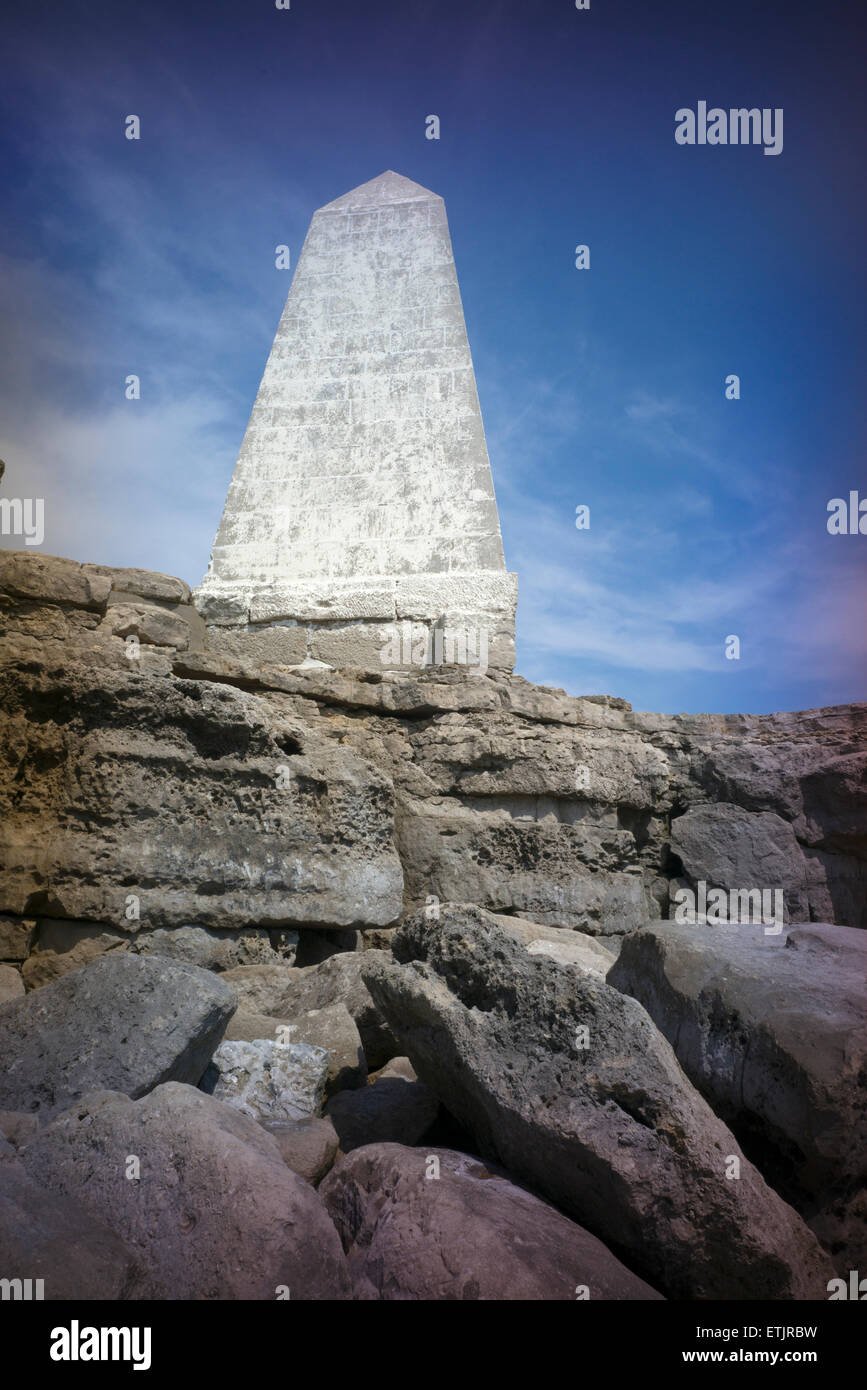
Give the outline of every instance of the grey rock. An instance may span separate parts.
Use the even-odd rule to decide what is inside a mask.
[[[202,1082],[202,1089],[221,1101],[262,1123],[290,1121],[317,1114],[322,1106],[329,1059],[323,1049],[302,1044],[258,1040],[250,1042],[223,1042],[216,1050]]]
[[[395,961],[367,959],[364,978],[418,1072],[456,1118],[472,1131],[481,1150],[588,1226],[664,1291],[681,1298],[822,1298],[830,1267],[813,1235],[742,1154],[734,1138],[684,1076],[671,1049],[640,1005],[589,973],[561,967],[541,956],[531,957],[483,911],[446,909],[433,927],[421,913],[405,922],[395,939]],[[726,1179],[730,1158],[739,1159],[740,1179]]]
[[[415,808],[397,822],[397,844],[407,872],[407,892],[413,897],[436,896],[443,902],[474,901],[496,912],[511,911],[524,918],[556,927],[572,927],[597,936],[637,929],[649,918],[643,881],[630,832],[585,823],[584,819],[520,815],[511,808],[496,809],[497,799],[478,798],[471,808],[460,805]]]
[[[342,1002],[297,1014],[291,1019],[261,1014],[245,1007],[239,1008],[227,1027],[225,1042],[266,1040],[310,1044],[324,1049],[328,1055],[328,1069],[325,1093],[328,1097],[338,1091],[363,1086],[367,1079],[367,1066],[358,1027]]]
[[[340,1090],[364,1085],[367,1078],[367,1066],[358,1030],[351,1016],[342,1004],[334,1004],[319,1010],[311,1010],[290,1020],[258,1013],[240,1007],[227,1026],[225,1037],[226,1042],[267,1040],[275,1042],[293,1042],[310,1044],[324,1049],[328,1056],[325,1094],[330,1095]]]
[[[250,1118],[189,1086],[169,1082],[137,1101],[109,1091],[90,1095],[55,1120],[21,1155],[29,1174],[50,1192],[77,1200],[138,1252],[153,1278],[165,1287],[166,1297],[178,1300],[273,1300],[285,1286],[292,1300],[346,1298],[348,1291],[346,1264],[337,1234],[315,1190],[287,1167],[273,1138]],[[130,1154],[140,1158],[140,1178],[132,1181],[125,1175]]]
[[[359,1149],[341,1159],[319,1188],[343,1240],[355,1284],[373,1286],[382,1300],[599,1300],[659,1300],[657,1291],[632,1274],[597,1238],[535,1196],[515,1185],[502,1171],[464,1154],[444,1149],[414,1149],[386,1142]]]
[[[179,962],[113,952],[0,1009],[0,1053],[5,1063],[0,1075],[0,1108],[50,1115],[94,1088],[111,1088],[137,1098],[167,1079],[198,1083],[236,1005],[236,995],[219,976]]]
[[[811,1191],[864,1180],[867,1143],[867,932],[823,923],[790,927],[781,935],[766,935],[759,926],[689,926],[665,921],[628,937],[607,981],[640,1001],[671,1044],[686,1074],[730,1124],[757,1130],[794,1167],[799,1185]]]
[[[695,806],[671,822],[671,846],[693,883],[703,880],[709,885],[729,890],[782,889],[788,915],[797,919],[810,913],[806,861],[791,824],[772,811],[750,811],[735,805],[720,803]]]

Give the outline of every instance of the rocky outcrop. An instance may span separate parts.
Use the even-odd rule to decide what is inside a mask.
[[[287,663],[286,627],[255,649],[202,622],[183,583],[168,576],[0,551],[0,816],[0,992],[0,1106],[20,1163],[53,1144],[48,1191],[63,1202],[84,1183],[121,1252],[93,1287],[140,1289],[132,1263],[165,1241],[147,1276],[156,1297],[280,1297],[260,1281],[291,1274],[310,1298],[347,1294],[346,1262],[332,1249],[318,1275],[311,1265],[325,1211],[284,1187],[298,1169],[309,1197],[344,1140],[353,1163],[339,1206],[358,1200],[353,1296],[495,1296],[551,1287],[552,1264],[516,1245],[501,1271],[488,1259],[468,1281],[437,1285],[454,1247],[456,1211],[488,1250],[494,1238],[468,1192],[491,1190],[491,1178],[466,1170],[429,1209],[431,1246],[413,1270],[396,1243],[415,1249],[426,1216],[404,1159],[369,1168],[402,1195],[383,1206],[361,1160],[372,1139],[433,1142],[480,1150],[561,1207],[556,1220],[586,1225],[651,1291],[589,1296],[824,1297],[829,1267],[796,1207],[837,1260],[861,1268],[867,1210],[855,1145],[862,1143],[864,1081],[854,1032],[859,996],[849,964],[867,909],[867,704],[760,717],[647,715],[610,696],[571,697],[498,670],[359,671]],[[747,963],[690,964],[666,947],[683,900],[716,890],[735,900],[779,896],[788,929]],[[332,1117],[287,1121],[286,1043],[320,1049]],[[256,1094],[255,1121],[196,1088],[240,999],[229,1047],[253,1048],[256,1066],[225,1073],[228,1097]],[[159,1168],[136,1211],[111,1170],[109,1153],[143,1154],[152,1124]],[[232,1211],[225,1228],[243,1251],[234,1272],[219,1272],[215,1232],[238,1191],[250,1191],[255,1214],[249,1234]],[[508,1194],[496,1218],[523,1240],[525,1214]],[[203,1227],[202,1247],[185,1270],[175,1225],[187,1235]],[[74,1101],[61,1130],[34,1128]],[[252,1249],[260,1236],[267,1254],[258,1273]],[[73,1211],[57,1252],[81,1223]],[[205,1175],[220,1168],[212,1202]]]
[[[618,938],[647,922],[671,916],[671,896],[684,882],[752,889],[784,887],[788,917],[866,926],[867,918],[867,705],[766,716],[666,716],[632,712],[625,701],[604,697],[573,698],[501,673],[469,676],[459,670],[356,675],[317,667],[290,670],[207,651],[208,637],[179,580],[13,552],[0,562],[0,657],[4,678],[7,854],[0,866],[0,906],[25,921],[41,915],[129,931],[139,928],[286,926],[374,929],[396,923],[403,903],[467,901],[544,925]],[[186,647],[157,628],[137,632],[108,616],[132,601],[188,625]],[[128,917],[129,897],[138,898],[139,919]]]
[[[161,1083],[173,1080],[197,1084],[237,1004],[235,992],[217,975],[183,963],[121,953],[104,957],[0,1008],[0,1108],[51,1115],[93,1089],[113,1089],[133,1097],[140,1097]]]
[[[70,651],[89,657],[95,664],[121,666],[136,662],[146,671],[168,673],[172,657],[178,652],[203,647],[205,625],[192,605],[189,587],[180,579],[147,571],[103,566],[21,551],[0,553],[0,660],[34,657],[60,663]]]
[[[697,806],[671,821],[671,847],[692,883],[701,882],[731,891],[760,888],[766,892],[781,890],[788,919],[800,920],[809,915],[808,864],[798,844],[792,824],[771,811],[749,811],[734,805],[720,803]]]
[[[622,1265],[600,1241],[538,1198],[509,1181],[506,1174],[467,1155],[443,1149],[414,1149],[391,1143],[377,1143],[342,1158],[319,1189],[347,1250],[355,1296],[392,1300],[654,1300],[661,1296]]]
[[[475,1137],[481,1151],[546,1194],[669,1295],[705,1298],[821,1298],[831,1268],[810,1231],[745,1159],[734,1137],[684,1076],[671,1049],[641,1006],[591,973],[530,955],[479,909],[448,908],[433,927],[420,912],[405,923],[394,940],[395,962],[370,959],[364,973],[372,995],[397,1033],[419,1075]]]
[[[252,1119],[189,1086],[169,1082],[137,1101],[113,1092],[92,1093],[62,1115],[22,1152],[22,1162],[33,1179],[53,1194],[76,1201],[138,1253],[153,1278],[177,1299],[332,1300],[348,1295],[347,1266],[337,1233],[315,1190],[287,1167],[274,1140]],[[129,1155],[138,1160],[137,1176],[129,1178]]]

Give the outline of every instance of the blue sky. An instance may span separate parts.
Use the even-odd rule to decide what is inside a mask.
[[[644,709],[766,712],[865,698],[867,536],[829,536],[827,501],[867,487],[865,460],[865,112],[863,21],[850,3],[593,0],[585,13],[566,0],[521,3],[297,0],[282,12],[266,0],[135,5],[49,1],[7,23],[7,64],[1,97],[5,197],[0,229],[0,456],[7,462],[3,493],[46,498],[45,553],[170,571],[196,584],[205,569],[238,449],[291,276],[274,268],[274,246],[287,242],[296,258],[313,210],[390,167],[446,198],[510,570],[519,573],[518,670],[529,679],[577,693],[611,692]],[[784,152],[771,158],[755,147],[680,147],[674,142],[675,110],[698,104],[784,108]],[[141,376],[142,400],[124,400],[124,377]],[[141,116],[142,140],[123,138],[127,114]],[[574,269],[576,244],[591,246],[590,271]],[[727,374],[741,376],[741,400],[724,399]],[[575,530],[576,505],[591,506],[590,531]],[[441,140],[425,140],[427,114],[440,116]],[[727,635],[740,636],[741,660],[724,658]]]

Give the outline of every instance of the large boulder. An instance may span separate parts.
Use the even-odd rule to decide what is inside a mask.
[[[356,1291],[386,1300],[652,1300],[661,1296],[626,1268],[598,1239],[544,1202],[509,1181],[507,1175],[470,1156],[445,1149],[417,1149],[379,1142],[342,1157],[318,1189],[342,1237]]]
[[[82,1206],[74,1193],[63,1196],[47,1189],[40,1174],[31,1176],[21,1162],[0,1145],[0,1266],[6,1279],[42,1280],[41,1295],[47,1301],[154,1299],[167,1296],[142,1255],[104,1223],[99,1213]]]
[[[809,913],[807,864],[792,825],[772,811],[749,811],[726,802],[695,806],[671,821],[671,847],[692,882],[704,881],[707,885],[728,890],[781,890],[787,915],[797,918]]]
[[[80,1202],[92,1217],[109,1225],[141,1258],[151,1274],[174,1300],[272,1300],[278,1297],[325,1300],[346,1298],[348,1291],[346,1261],[336,1232],[315,1190],[287,1167],[273,1138],[254,1120],[189,1086],[169,1082],[137,1101],[113,1092],[92,1093],[49,1125],[20,1156],[30,1175],[48,1191]],[[131,1157],[138,1159],[138,1176],[128,1177]]]
[[[112,953],[0,1008],[0,1109],[53,1114],[92,1089],[114,1089],[137,1098],[167,1080],[198,1083],[237,1004],[235,993],[221,977],[193,966],[157,957],[138,957],[123,953]]]
[[[672,1046],[684,1071],[729,1123],[761,1134],[793,1171],[799,1185],[812,1191],[867,1179],[867,933],[859,929],[823,924],[790,927],[783,935],[766,935],[760,926],[699,926],[662,922],[648,927],[627,939],[607,981],[640,1001]]]
[[[419,913],[404,924],[394,940],[395,961],[367,959],[366,983],[418,1072],[473,1135],[482,1151],[553,1199],[667,1293],[687,1298],[822,1298],[831,1268],[813,1235],[742,1154],[734,1138],[683,1074],[670,1046],[638,1003],[588,972],[531,956],[482,910],[446,908],[434,925]]]
[[[600,937],[636,929],[648,919],[648,908],[634,838],[627,830],[612,829],[606,819],[601,826],[574,818],[519,816],[497,806],[498,799],[490,797],[490,809],[483,803],[477,808],[454,802],[411,802],[401,807],[395,837],[406,870],[408,895],[417,900],[432,894],[445,902],[470,901],[556,927],[571,927]],[[542,798],[524,798],[528,803]]]
[[[323,1010],[336,1003],[342,1003],[354,1020],[361,1038],[368,1068],[372,1070],[381,1066],[400,1051],[394,1036],[374,1002],[364,982],[362,971],[363,962],[386,958],[386,953],[378,951],[344,952],[331,956],[319,964],[302,969],[276,965],[240,967],[225,974],[224,978],[236,989],[243,1008],[293,1023],[312,1010]]]
[[[223,1042],[217,1049],[201,1083],[203,1090],[261,1123],[293,1121],[318,1114],[322,1105],[329,1060],[323,1049],[307,1045],[264,1040]]]

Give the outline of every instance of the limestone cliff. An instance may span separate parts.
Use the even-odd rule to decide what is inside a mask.
[[[468,902],[543,924],[617,938],[650,920],[670,917],[673,892],[699,881],[725,889],[780,888],[788,920],[867,925],[867,704],[765,716],[663,715],[633,712],[625,701],[602,696],[570,697],[514,676],[432,668],[414,675],[258,665],[208,650],[208,634],[182,581],[165,576],[15,552],[0,556],[4,835],[0,871],[0,912],[27,921],[104,928],[114,935],[189,924],[224,929],[323,927],[370,931],[397,923],[404,907],[431,899]]]

